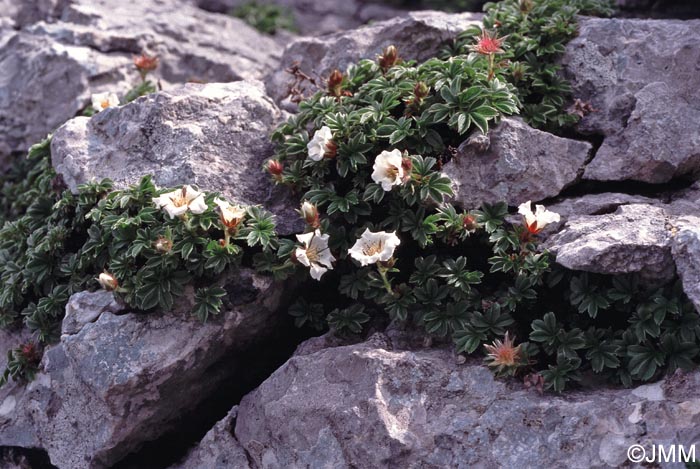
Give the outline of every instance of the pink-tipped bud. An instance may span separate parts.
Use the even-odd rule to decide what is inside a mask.
[[[308,225],[315,229],[320,228],[320,219],[318,210],[316,206],[310,202],[304,201],[301,206],[300,213],[302,217]]]
[[[107,272],[104,272],[99,275],[97,279],[102,288],[107,291],[114,291],[119,287],[118,280],[113,275]]]

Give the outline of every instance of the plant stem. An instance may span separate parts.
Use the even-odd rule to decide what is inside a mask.
[[[386,269],[383,268],[378,266],[378,271],[383,281],[384,286],[387,292],[391,295],[393,295],[393,293],[390,282],[389,281],[386,274],[387,273]]]

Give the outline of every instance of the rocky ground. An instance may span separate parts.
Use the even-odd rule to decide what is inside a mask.
[[[217,321],[203,325],[187,315],[187,303],[167,314],[141,315],[126,311],[108,292],[77,293],[68,305],[60,342],[47,350],[38,377],[27,386],[10,383],[0,389],[0,453],[8,467],[106,468],[461,467],[618,467],[626,463],[626,448],[633,443],[700,444],[700,372],[677,373],[659,382],[631,389],[585,389],[559,396],[526,390],[521,384],[501,381],[478,363],[460,364],[451,350],[419,346],[403,331],[389,329],[353,345],[325,336],[304,342],[283,365],[300,337],[282,340],[280,331],[290,327],[285,313],[289,286],[244,270],[228,281],[227,290],[238,302]],[[358,0],[338,2],[286,1],[299,12],[302,36],[283,44],[219,12],[232,6],[224,0],[57,0],[0,3],[0,161],[5,163],[57,128],[51,147],[53,164],[71,189],[86,181],[108,177],[122,187],[152,172],[160,185],[196,183],[241,202],[263,204],[278,216],[281,235],[299,232],[294,198],[270,185],[260,166],[272,154],[268,134],[293,109],[286,98],[292,62],[316,79],[364,57],[375,57],[385,45],[396,44],[404,58],[424,59],[436,54],[443,42],[480,19],[479,13],[401,12]],[[535,130],[517,118],[505,119],[485,136],[465,141],[444,171],[457,182],[457,203],[545,201],[563,220],[545,233],[547,246],[567,268],[600,273],[640,272],[647,281],[661,283],[679,274],[685,291],[700,311],[700,99],[700,20],[580,19],[580,35],[568,45],[561,62],[578,98],[594,108],[566,138]],[[92,117],[76,117],[97,91],[127,89],[139,79],[132,69],[131,56],[145,51],[160,56],[158,78],[162,91]],[[3,351],[18,341],[17,333],[1,332]]]

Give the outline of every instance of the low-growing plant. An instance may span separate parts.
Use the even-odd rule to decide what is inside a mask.
[[[523,223],[506,222],[509,210],[505,203],[461,208],[451,205],[452,183],[440,170],[469,132],[484,132],[501,118],[523,111],[533,125],[560,127],[575,120],[562,111],[568,89],[557,77],[553,60],[576,30],[575,14],[585,7],[598,8],[603,2],[507,1],[487,6],[486,29],[474,29],[461,36],[456,55],[419,64],[401,60],[400,51],[390,45],[376,60],[362,60],[344,72],[335,70],[327,79],[326,88],[300,102],[298,112],[272,134],[278,150],[266,167],[275,183],[286,185],[300,197],[307,231],[294,240],[282,240],[276,257],[270,251],[256,258],[258,267],[281,277],[303,268],[328,291],[343,294],[324,303],[305,296],[291,308],[297,324],[320,328],[323,314],[330,329],[341,334],[358,333],[372,317],[382,316],[423,329],[428,338],[452,338],[459,353],[487,352],[486,361],[500,374],[525,376],[530,383],[560,391],[584,373],[598,373],[624,384],[652,379],[662,372],[690,366],[698,355],[697,313],[677,287],[624,289],[637,284],[633,277],[606,277],[552,269],[550,255],[538,246],[539,231],[560,217],[539,205],[533,213],[529,200],[518,207]],[[539,85],[544,75],[551,76],[553,87]],[[517,81],[513,73],[519,68],[526,72]],[[529,67],[528,60],[543,66]],[[541,378],[532,378],[533,369]]]
[[[137,185],[115,191],[110,180],[80,186],[77,195],[66,189],[50,165],[50,144],[48,139],[30,149],[27,161],[21,164],[31,167],[25,175],[20,171],[8,177],[2,186],[3,200],[0,234],[0,323],[8,325],[22,321],[45,343],[55,340],[70,294],[99,286],[113,291],[130,306],[138,310],[171,309],[188,285],[194,288],[194,314],[204,321],[221,310],[226,272],[240,266],[246,250],[267,251],[278,246],[272,214],[256,206],[244,207],[231,204],[217,194],[201,192],[190,186],[172,189],[158,189],[147,175]],[[28,371],[19,352],[13,350],[7,376],[20,376]]]
[[[159,60],[157,56],[150,56],[144,53],[138,56],[133,57],[133,64],[140,77],[141,81],[136,85],[125,93],[121,98],[115,93],[111,91],[93,94],[90,104],[83,110],[82,115],[89,117],[109,107],[113,107],[130,103],[140,97],[156,92],[159,89],[156,83],[148,79],[148,75],[152,72],[157,69]]]
[[[483,28],[496,34],[503,39],[504,51],[498,57],[497,65],[503,78],[515,87],[517,96],[522,104],[522,116],[532,126],[556,131],[576,122],[581,115],[567,111],[567,102],[571,100],[571,87],[561,75],[561,67],[558,63],[559,56],[564,52],[566,43],[577,34],[577,15],[582,14],[605,16],[613,14],[613,3],[609,0],[505,0],[486,4]],[[459,35],[452,45],[446,47],[442,54],[444,58],[468,53],[473,43],[473,37],[481,31],[475,27],[467,30]]]
[[[296,23],[292,13],[289,9],[279,5],[260,3],[256,1],[249,1],[231,10],[230,14],[235,17],[239,18],[262,33],[273,35],[282,30],[293,32],[297,31]]]

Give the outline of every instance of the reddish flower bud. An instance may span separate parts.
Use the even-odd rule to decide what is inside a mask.
[[[471,232],[477,229],[478,225],[474,216],[469,214],[465,214],[463,217],[463,228],[467,231]]]
[[[41,355],[37,346],[37,345],[31,342],[26,342],[20,346],[19,350],[24,359],[28,362],[33,364],[37,364],[41,359]]]
[[[339,97],[343,94],[342,89],[343,82],[344,76],[339,70],[335,69],[331,73],[328,79],[327,84],[328,90],[328,94],[332,96]]]
[[[400,62],[400,58],[396,47],[392,45],[389,45],[378,58],[379,65],[383,72],[388,71],[392,67]]]
[[[133,62],[135,66],[140,72],[144,72],[148,73],[154,70],[158,67],[158,60],[159,60],[157,56],[150,56],[144,53],[138,56],[133,56]]]
[[[276,181],[281,181],[282,175],[284,168],[283,163],[277,160],[269,160],[267,163],[267,170],[272,176]]]
[[[420,100],[428,96],[430,89],[424,82],[419,82],[415,85],[414,90],[414,94],[416,98]]]
[[[299,212],[309,226],[315,229],[320,228],[320,219],[318,210],[316,206],[308,201],[304,201],[301,206]]]

